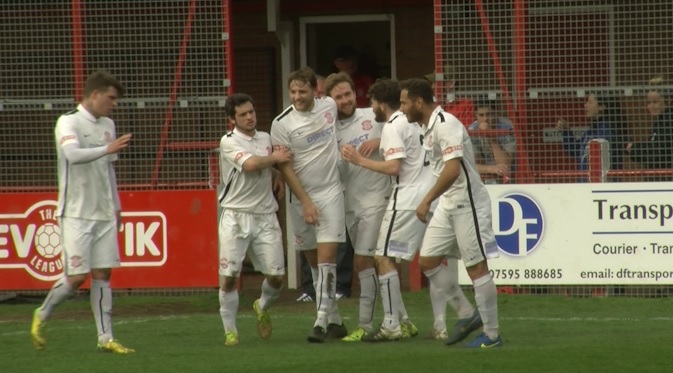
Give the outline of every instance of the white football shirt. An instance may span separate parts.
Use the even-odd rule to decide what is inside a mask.
[[[390,178],[386,175],[363,168],[344,161],[340,161],[342,165],[342,181],[345,187],[345,212],[358,211],[372,207],[387,205],[391,189]],[[365,109],[357,108],[351,117],[343,120],[339,120],[336,126],[337,132],[337,141],[340,147],[346,144],[353,145],[357,150],[363,142],[373,139],[381,138],[383,123],[375,121],[375,114],[371,108]],[[375,150],[369,158],[382,162],[382,156]]]
[[[235,129],[222,137],[220,144],[220,172],[223,188],[218,198],[221,206],[225,209],[235,210],[248,213],[265,214],[272,213],[278,210],[278,205],[273,195],[272,184],[272,171],[270,167],[251,172],[243,172],[242,165],[253,156],[269,156],[272,152],[271,140],[269,134],[258,131],[251,137]]]
[[[60,116],[54,129],[57,152],[57,163],[59,192],[56,216],[93,220],[116,220],[116,214],[110,177],[111,162],[117,161],[117,154],[106,155],[88,163],[73,164],[67,160],[63,150],[64,145],[75,144],[80,148],[93,148],[109,145],[116,137],[115,124],[110,118],[106,117],[97,118],[89,112],[80,104],[76,109]]]
[[[380,151],[384,160],[401,159],[401,163],[398,177],[392,177],[393,187],[388,210],[411,210],[415,211],[429,189],[434,185],[435,180],[424,146],[420,126],[416,123],[409,123],[406,116],[400,111],[396,111],[390,118],[389,122],[384,125],[381,138]]]
[[[293,168],[305,191],[313,201],[324,200],[342,192],[342,188],[337,166],[339,157],[336,138],[335,122],[337,118],[337,106],[333,99],[326,97],[314,99],[314,105],[311,111],[305,112],[297,111],[293,105],[289,107],[273,120],[270,133],[273,146],[280,146],[288,148],[293,153]]]
[[[430,151],[434,174],[438,176],[443,169],[446,161],[458,158],[460,159],[460,174],[453,184],[439,199],[439,204],[445,209],[450,210],[467,206],[478,207],[488,207],[491,203],[489,195],[476,168],[472,143],[465,126],[454,116],[444,111],[438,106],[433,112],[429,120],[428,126],[424,128],[426,149]]]

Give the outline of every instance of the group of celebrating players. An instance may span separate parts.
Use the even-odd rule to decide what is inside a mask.
[[[377,80],[367,91],[372,108],[357,108],[354,83],[346,73],[331,74],[325,81],[325,97],[316,97],[318,78],[309,67],[290,73],[288,80],[289,96],[292,104],[273,120],[270,134],[258,131],[253,99],[239,92],[227,98],[225,110],[233,130],[222,137],[220,148],[223,190],[219,197],[223,212],[219,221],[220,308],[225,334],[225,345],[232,346],[239,343],[235,320],[239,302],[236,284],[247,252],[256,269],[265,275],[260,298],[253,303],[260,338],[270,338],[272,326],[268,310],[279,296],[285,272],[282,236],[276,213],[286,184],[289,188],[288,216],[294,248],[305,255],[310,265],[316,294],[317,317],[306,340],[320,344],[327,339],[340,339],[347,342],[378,342],[393,341],[418,335],[418,330],[407,314],[402,297],[395,259],[412,260],[419,249],[421,269],[429,280],[434,322],[431,336],[453,346],[483,326],[483,331],[465,347],[486,348],[503,346],[498,326],[496,289],[486,261],[498,255],[491,223],[491,200],[476,168],[470,137],[461,122],[434,102],[432,86],[424,79],[413,79],[401,82],[385,79]],[[341,318],[336,301],[336,247],[346,239],[347,228],[355,251],[354,264],[361,288],[358,327],[349,334]],[[463,261],[474,287],[476,310],[465,296],[458,282],[458,259]],[[447,303],[455,310],[459,319],[449,334],[445,317]],[[379,328],[374,327],[374,308],[380,295],[385,315]]]

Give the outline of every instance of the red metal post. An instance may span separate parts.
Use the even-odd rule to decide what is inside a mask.
[[[85,72],[83,32],[82,12],[83,4],[83,0],[71,0],[71,20],[73,43],[73,57],[74,89],[75,101],[78,102],[82,100],[85,77]]]
[[[444,32],[442,22],[442,0],[434,0],[434,26],[435,30],[434,34],[435,50],[435,73],[440,73],[444,74],[444,60],[442,53],[443,36]],[[435,79],[435,95],[438,102],[443,104],[446,96],[445,93],[445,83],[443,79],[439,80]],[[437,29],[442,31],[440,32],[436,32]]]
[[[526,146],[526,138],[528,133],[527,122],[526,93],[526,25],[527,21],[526,12],[526,0],[513,0],[514,16],[514,53],[515,75],[515,90],[517,108],[517,112],[514,129],[516,141],[516,152],[517,156],[516,165],[516,183],[531,183],[534,181],[529,162]]]
[[[225,78],[229,78],[230,84],[225,94],[230,95],[234,92],[234,64],[233,55],[232,30],[232,7],[231,0],[223,0],[222,4],[223,16],[223,31],[228,36],[225,40],[224,44],[225,56]]]
[[[514,119],[514,108],[512,103],[512,99],[506,79],[505,79],[498,53],[496,44],[490,29],[490,24],[484,8],[482,0],[476,0],[475,4],[477,8],[481,21],[483,31],[488,44],[489,50],[503,94],[507,107],[509,117]]]
[[[190,3],[188,17],[184,30],[182,42],[175,73],[174,80],[168,105],[165,121],[162,130],[160,144],[157,153],[157,157],[151,181],[152,188],[155,188],[158,182],[161,165],[171,123],[175,104],[181,80],[183,67],[186,57],[187,48],[189,40],[193,21],[197,5],[197,0],[192,0]]]

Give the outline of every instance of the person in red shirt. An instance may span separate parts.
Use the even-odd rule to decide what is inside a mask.
[[[366,108],[370,106],[367,94],[370,86],[374,83],[375,79],[368,75],[358,71],[358,52],[354,47],[346,45],[335,49],[333,62],[337,72],[344,72],[350,76],[355,86],[356,100],[357,107],[362,108]]]
[[[467,127],[476,119],[474,115],[475,111],[473,101],[468,98],[457,98],[455,94],[455,89],[457,82],[455,78],[454,67],[449,65],[444,68],[445,83],[448,101],[444,103],[444,110],[458,118],[463,125]],[[435,89],[436,77],[436,73],[432,72],[423,77],[432,84],[433,92]],[[442,99],[437,101],[441,103]]]

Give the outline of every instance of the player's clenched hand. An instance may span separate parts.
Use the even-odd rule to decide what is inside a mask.
[[[357,151],[353,145],[348,144],[343,146],[342,147],[341,152],[342,158],[346,161],[357,165],[362,157]]]
[[[275,149],[271,155],[271,156],[275,161],[275,163],[284,163],[289,161],[292,160],[292,155],[291,151],[287,148],[283,147],[284,148],[279,148]]]
[[[428,222],[428,217],[430,209],[430,203],[421,202],[418,207],[417,206],[416,213],[417,217],[421,222],[426,223]]]
[[[302,204],[305,223],[309,224],[319,226],[319,212],[316,206],[311,201],[304,203],[303,201]]]
[[[126,134],[111,142],[107,147],[107,152],[108,154],[112,154],[116,153],[125,148],[129,145],[130,140],[132,136],[132,134]]]
[[[380,145],[380,138],[374,138],[376,139],[371,139],[366,141],[361,144],[359,148],[359,152],[363,157],[368,158],[369,158],[374,151],[378,150],[378,149]]]

